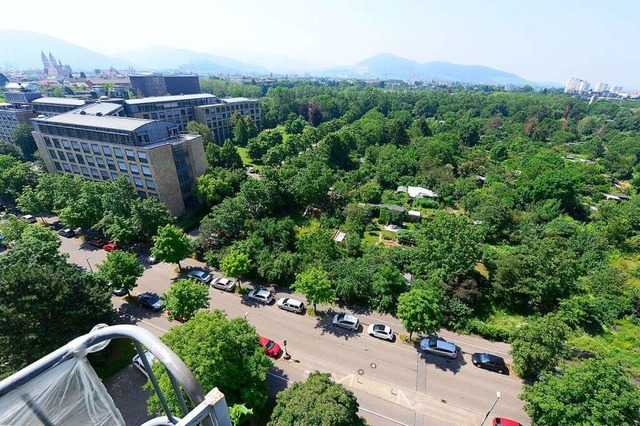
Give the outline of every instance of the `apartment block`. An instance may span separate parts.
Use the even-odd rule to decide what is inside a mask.
[[[98,107],[92,106],[69,113],[43,118],[32,119],[33,135],[48,171],[52,173],[61,173],[79,176],[92,181],[104,181],[124,177],[134,186],[141,197],[149,197],[158,199],[165,204],[174,215],[180,216],[194,200],[195,179],[206,171],[206,161],[202,138],[198,135],[179,134],[178,128],[172,122],[98,114],[111,108],[114,112],[119,111],[116,104],[109,106],[104,103],[95,114],[87,113]]]
[[[14,131],[20,124],[29,123],[29,120],[34,116],[30,109],[22,107],[17,107],[13,104],[9,103],[0,103],[0,140],[11,143],[14,143],[13,136]]]
[[[55,97],[41,97],[30,102],[35,116],[43,115],[48,117],[69,112],[85,105],[86,101],[78,99]]]
[[[220,102],[209,105],[199,106],[195,108],[195,120],[205,124],[212,130],[217,144],[221,144],[232,135],[231,119],[234,113],[238,112],[242,116],[249,115],[258,129],[261,130],[261,116],[259,100],[246,98],[227,98],[219,100]]]
[[[151,97],[139,99],[126,100],[124,104],[126,113],[128,116],[145,119],[160,120],[170,121],[176,124],[180,132],[186,132],[187,122],[195,120],[194,111],[198,106],[214,104],[220,102],[216,96],[209,94],[192,94],[188,95],[166,96]]]

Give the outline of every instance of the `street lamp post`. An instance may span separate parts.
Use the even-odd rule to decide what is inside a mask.
[[[284,359],[287,360],[291,358],[287,351],[287,341],[285,340],[283,341],[284,349]]]
[[[92,267],[89,261],[90,257],[86,257],[86,261],[89,267],[91,272],[93,273],[94,272]]]
[[[500,391],[496,391],[496,398],[493,404],[485,416],[480,426],[483,426],[485,422],[496,405],[501,396],[501,395]]]

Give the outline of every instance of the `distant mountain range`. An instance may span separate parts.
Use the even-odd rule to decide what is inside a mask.
[[[327,69],[309,66],[308,68],[300,61],[291,61],[291,68],[287,70],[280,57],[265,55],[255,55],[254,60],[245,62],[213,54],[161,46],[148,48],[115,56],[104,55],[51,36],[26,31],[0,30],[0,70],[22,68],[41,69],[40,51],[49,52],[76,71],[114,67],[122,70],[131,67],[139,71],[175,71],[189,73],[264,76],[272,72],[279,74],[295,73],[303,71],[312,76],[340,78],[387,79],[399,79],[404,80],[416,78],[426,81],[434,81],[464,82],[476,84],[487,84],[540,85],[524,79],[514,74],[482,66],[461,65],[444,62],[431,62],[421,63],[386,53],[366,59],[354,65]],[[264,65],[257,65],[248,62],[256,62]]]

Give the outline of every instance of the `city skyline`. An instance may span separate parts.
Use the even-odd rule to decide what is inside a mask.
[[[574,0],[558,3],[546,1],[534,3],[495,1],[490,7],[467,1],[454,2],[403,0],[394,3],[358,0],[343,4],[335,0],[309,5],[286,0],[277,0],[268,4],[250,0],[241,5],[226,1],[213,2],[187,1],[177,8],[151,10],[141,5],[115,1],[110,5],[116,10],[127,10],[126,16],[145,16],[140,20],[132,19],[118,31],[110,25],[96,26],[90,31],[79,31],[78,25],[59,25],[62,19],[78,23],[91,18],[70,2],[62,0],[56,10],[62,11],[58,17],[55,10],[45,15],[36,13],[27,20],[3,20],[0,29],[14,29],[39,32],[109,55],[156,46],[165,46],[221,55],[259,64],[266,56],[285,63],[293,59],[320,67],[352,65],[366,58],[382,53],[389,53],[421,62],[442,61],[467,65],[483,65],[516,74],[528,80],[564,85],[571,77],[578,76],[594,83],[603,82],[628,88],[640,88],[640,83],[633,71],[640,63],[640,58],[631,54],[634,40],[640,39],[640,29],[631,21],[640,11],[640,5],[626,1],[604,6],[599,2]],[[19,16],[20,11],[15,3],[5,6],[6,16]],[[189,31],[161,31],[161,25],[174,26],[185,26]],[[64,58],[72,65],[72,58]]]

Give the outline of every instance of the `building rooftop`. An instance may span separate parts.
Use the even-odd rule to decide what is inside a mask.
[[[104,102],[94,103],[78,109],[71,112],[74,114],[87,115],[99,115],[108,116],[112,115],[116,113],[124,107],[116,103]]]
[[[74,125],[108,129],[110,130],[133,131],[147,124],[155,122],[156,120],[111,116],[104,116],[86,115],[71,113],[45,118],[38,118],[34,120],[44,124],[53,124]]]
[[[197,99],[207,99],[205,98],[217,99],[217,97],[213,95],[205,93],[200,94],[177,95],[173,96],[164,96],[148,97],[140,99],[125,100],[126,104],[133,105],[137,105],[151,103],[156,103],[177,101]]]
[[[244,97],[236,97],[232,98],[226,98],[220,99],[225,103],[239,103],[253,101],[257,101],[257,99],[252,99]]]
[[[31,101],[32,104],[41,105],[61,105],[76,106],[80,106],[85,105],[86,101],[82,100],[70,98],[54,97],[42,97]]]

